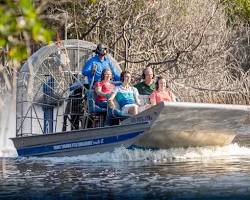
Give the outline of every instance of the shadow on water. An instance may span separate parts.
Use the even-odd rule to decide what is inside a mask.
[[[0,199],[110,199],[219,199],[244,199],[250,196],[250,149],[232,145],[231,147],[219,149],[221,153],[213,148],[213,153],[211,153],[211,148],[199,148],[188,150],[179,149],[164,151],[153,151],[130,150],[120,149],[113,153],[99,155],[57,158],[1,158]],[[169,156],[173,151],[175,152],[176,156]],[[116,155],[122,159],[116,160]],[[103,156],[102,161],[97,159]],[[142,158],[142,154],[147,156]],[[242,153],[234,153],[238,151]],[[123,155],[127,159],[122,158]]]

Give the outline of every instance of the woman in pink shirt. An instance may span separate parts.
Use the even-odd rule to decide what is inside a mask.
[[[158,77],[156,83],[156,90],[149,96],[151,105],[155,105],[158,104],[163,101],[168,102],[175,102],[176,100],[176,98],[172,91],[168,88],[166,83],[166,79],[162,77]]]
[[[97,95],[96,96],[95,100],[96,105],[102,108],[106,109],[107,107],[107,101],[113,91],[115,87],[115,85],[111,83],[110,82],[110,81],[112,77],[112,73],[111,69],[107,68],[102,71],[101,80],[100,82],[96,82],[95,87],[95,91]]]

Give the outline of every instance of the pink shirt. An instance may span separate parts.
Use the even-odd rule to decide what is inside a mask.
[[[157,104],[163,101],[169,102],[173,102],[177,101],[174,99],[176,98],[174,94],[169,90],[165,91],[155,91],[149,96],[150,100],[151,103],[155,102]]]
[[[99,81],[101,82],[96,82],[95,87],[95,88],[97,87],[101,87],[101,91],[106,94],[111,94],[113,92],[115,85],[112,84],[108,82],[103,83],[105,82]],[[96,101],[103,102],[103,101],[107,101],[107,97],[98,95],[96,97]]]

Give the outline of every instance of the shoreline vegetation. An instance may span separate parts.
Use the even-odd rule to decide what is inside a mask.
[[[250,2],[246,0],[195,0],[187,1],[165,0],[128,0],[124,1],[114,0],[103,1],[93,0],[83,1],[79,0],[51,1],[28,1],[22,0],[14,2],[6,0],[0,7],[1,12],[0,29],[1,38],[0,43],[0,55],[1,59],[0,66],[0,109],[8,102],[3,99],[7,91],[15,93],[16,74],[27,58],[38,49],[52,41],[68,39],[77,39],[106,44],[110,48],[110,52],[123,68],[132,72],[134,83],[140,81],[141,73],[146,66],[153,67],[155,74],[166,78],[171,88],[182,101],[250,105],[250,41],[249,36],[250,26]]]

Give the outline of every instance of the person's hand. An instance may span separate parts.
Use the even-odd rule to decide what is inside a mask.
[[[109,107],[112,109],[116,108],[115,107],[114,103],[111,101],[109,101]]]

